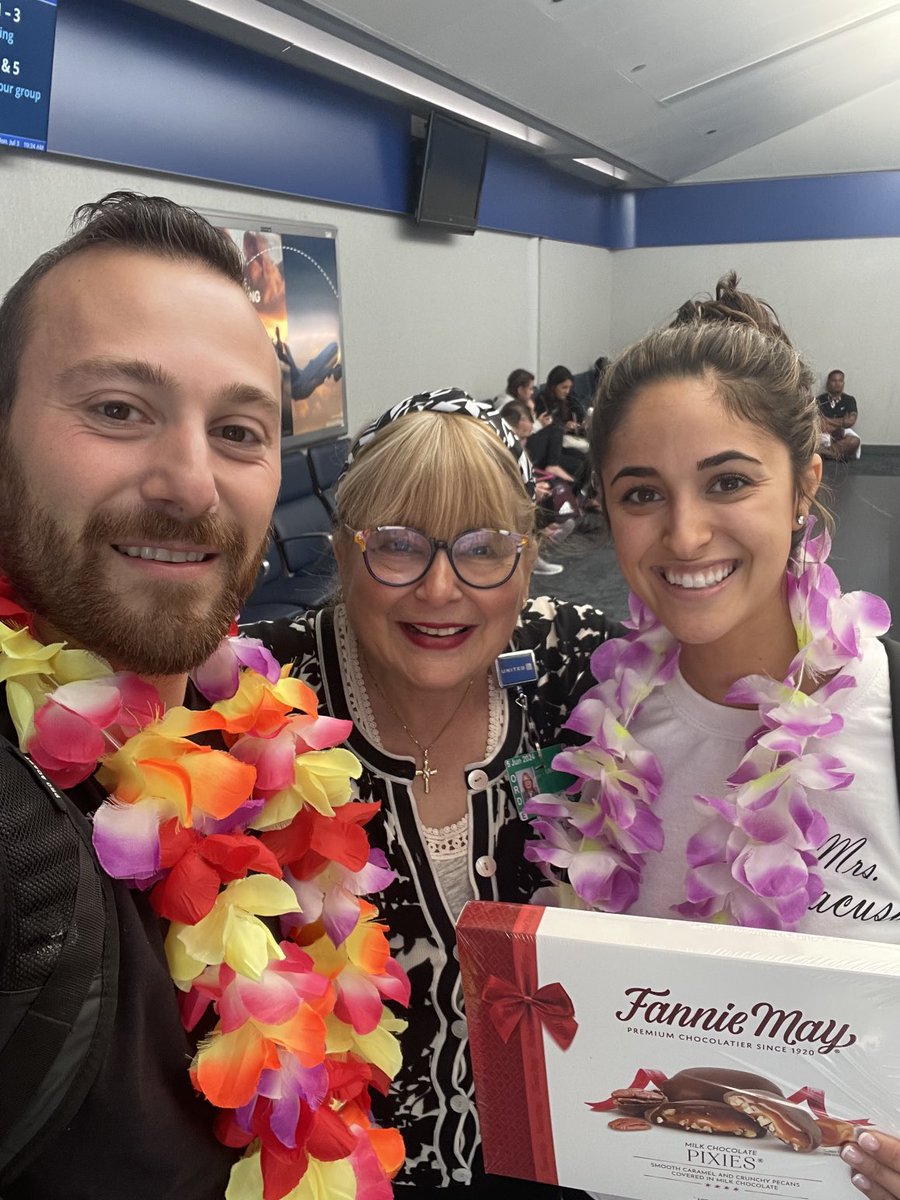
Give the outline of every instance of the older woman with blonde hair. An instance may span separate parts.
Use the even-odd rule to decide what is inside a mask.
[[[259,635],[315,689],[324,712],[355,724],[349,744],[363,765],[357,796],[382,806],[368,831],[397,877],[380,896],[380,911],[390,926],[392,950],[412,982],[403,1068],[377,1116],[400,1128],[407,1146],[407,1164],[394,1183],[398,1193],[476,1197],[494,1193],[503,1181],[484,1176],[454,935],[455,919],[467,899],[527,901],[541,882],[522,852],[531,830],[515,808],[509,775],[533,763],[539,773],[559,740],[565,713],[590,682],[589,657],[610,631],[601,612],[543,598],[526,600],[537,547],[530,468],[513,435],[492,407],[453,389],[412,397],[373,422],[356,441],[337,491],[335,543],[341,586],[336,604],[292,622],[263,626]],[[507,691],[498,683],[497,658],[510,651],[534,651],[533,671],[525,662],[524,684]],[[557,1195],[558,1189],[517,1182],[508,1184],[522,1198]]]

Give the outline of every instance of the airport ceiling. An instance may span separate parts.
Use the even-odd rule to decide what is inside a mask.
[[[900,4],[870,0],[136,0],[147,7],[296,64],[400,100],[421,116],[436,102],[410,95],[410,75],[494,111],[501,124],[515,122],[530,151],[605,185],[628,186],[827,174],[900,168]],[[310,30],[327,44],[347,46],[356,56],[356,68],[326,60],[307,35]],[[399,92],[385,77],[379,64],[408,72]],[[573,163],[577,157],[606,162],[605,175]]]

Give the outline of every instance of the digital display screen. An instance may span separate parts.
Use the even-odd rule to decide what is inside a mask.
[[[429,121],[424,163],[415,219],[421,223],[440,225],[473,233],[477,224],[477,216],[488,146],[488,136],[485,132],[433,112]]]
[[[58,0],[0,0],[0,146],[46,151],[50,92]]]

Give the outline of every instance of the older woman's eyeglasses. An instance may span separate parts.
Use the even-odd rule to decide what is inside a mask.
[[[400,526],[379,526],[368,530],[351,531],[355,542],[361,549],[366,567],[372,577],[382,584],[398,587],[416,583],[427,574],[439,549],[446,551],[453,571],[462,583],[475,588],[488,589],[498,587],[510,579],[518,564],[522,551],[529,542],[528,536],[512,531],[484,528],[465,531],[450,541],[431,538],[415,528]]]

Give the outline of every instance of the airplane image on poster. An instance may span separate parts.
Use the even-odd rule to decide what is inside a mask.
[[[229,227],[224,229],[242,253],[246,289],[271,339],[282,368],[282,437],[300,437],[306,442],[327,431],[338,433],[346,431],[346,405],[341,347],[340,298],[337,285],[336,241],[332,235],[281,233]]]

